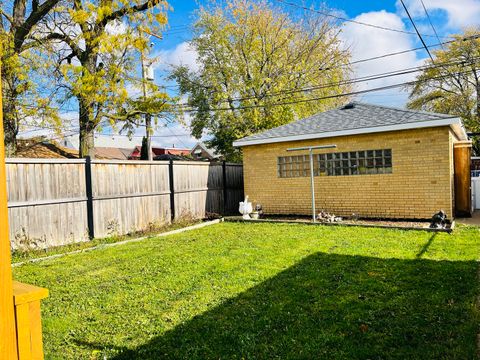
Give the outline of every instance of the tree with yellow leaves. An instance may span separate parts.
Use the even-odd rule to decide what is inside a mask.
[[[432,51],[433,59],[427,60],[425,69],[418,75],[414,84],[407,87],[410,91],[408,108],[443,113],[461,117],[467,129],[476,133],[480,132],[480,38],[478,29],[468,29],[462,34],[452,36],[454,40],[449,42],[441,48]],[[480,155],[480,140],[474,136],[474,151]]]
[[[166,93],[158,90],[154,85],[148,82],[142,85],[150,88],[149,98],[132,98],[128,91],[130,87],[142,81],[131,76],[136,68],[135,53],[149,51],[149,40],[145,32],[158,33],[167,23],[166,11],[170,8],[164,0],[100,0],[96,1],[74,0],[51,14],[44,21],[43,33],[37,33],[37,40],[43,43],[48,41],[57,44],[60,68],[60,73],[64,80],[69,95],[77,100],[79,109],[80,145],[79,153],[81,157],[92,155],[94,144],[94,132],[107,122],[113,126],[120,122],[128,128],[145,114],[159,114],[166,113],[171,109],[172,101]]]
[[[0,58],[2,69],[3,107],[6,151],[7,156],[15,155],[16,147],[16,139],[21,126],[27,118],[34,118],[33,123],[45,123],[44,119],[58,121],[55,109],[50,106],[51,97],[38,91],[37,83],[33,80],[32,72],[39,74],[46,69],[44,61],[39,61],[39,54],[36,50],[40,44],[32,39],[32,35],[40,22],[53,10],[60,0],[46,0],[42,2],[38,0],[16,0],[14,1],[0,2],[0,34],[1,54]]]
[[[185,67],[176,67],[171,76],[178,82],[181,94],[188,97],[188,103],[194,110],[190,124],[192,135],[198,138],[205,133],[212,135],[207,144],[232,161],[240,161],[241,153],[231,145],[234,140],[335,107],[347,100],[335,96],[351,90],[348,81],[350,74],[349,53],[340,41],[340,27],[319,14],[306,12],[299,15],[289,14],[265,1],[239,0],[215,1],[211,6],[201,7],[194,25],[194,36],[189,45],[198,53],[199,70],[194,72]],[[326,98],[320,101],[315,98]]]

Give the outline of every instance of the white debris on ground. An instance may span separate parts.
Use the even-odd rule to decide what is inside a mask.
[[[333,214],[328,213],[322,210],[317,216],[317,220],[321,222],[331,223],[335,222],[339,222],[343,221],[342,217],[338,217]]]

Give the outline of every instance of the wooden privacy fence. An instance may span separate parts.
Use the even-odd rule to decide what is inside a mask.
[[[6,159],[10,236],[13,248],[44,248],[84,241],[90,238],[125,234],[143,230],[184,217],[205,218],[209,213],[232,214],[238,210],[238,202],[243,199],[243,165],[230,163],[213,163],[186,161],[125,161],[93,160],[83,159]]]

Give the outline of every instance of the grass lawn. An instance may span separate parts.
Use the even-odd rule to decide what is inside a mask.
[[[98,238],[88,241],[43,249],[17,250],[12,253],[12,263],[19,263],[33,259],[41,258],[63,253],[90,249],[96,246],[118,242],[134,238],[143,237],[149,237],[173,230],[182,228],[200,223],[200,222],[193,219],[181,220],[168,224],[163,224],[159,226],[155,226],[148,230],[122,235],[114,235],[104,238]]]
[[[42,303],[46,359],[164,359],[172,358],[195,359],[260,359],[283,358],[330,359],[475,359],[480,316],[475,304],[476,296],[480,293],[477,261],[480,256],[480,229],[468,227],[457,228],[453,235],[415,231],[280,224],[255,224],[223,223],[190,232],[73,255],[14,268],[14,276],[18,280],[49,288],[51,296]]]

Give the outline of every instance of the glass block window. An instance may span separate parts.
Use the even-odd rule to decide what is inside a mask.
[[[314,176],[333,176],[354,175],[377,174],[387,174],[392,173],[392,149],[383,149],[381,150],[366,150],[349,152],[318,154],[314,154]],[[299,177],[306,177],[310,176],[310,166],[309,155],[278,157],[278,177],[284,178]]]

